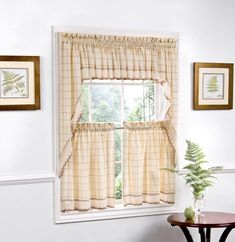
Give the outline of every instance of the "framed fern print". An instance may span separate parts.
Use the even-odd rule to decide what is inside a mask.
[[[194,62],[194,91],[193,106],[194,110],[211,110],[232,109],[233,107],[233,64],[229,63],[214,63]]]
[[[39,56],[0,56],[0,110],[33,110],[40,109],[40,60]]]

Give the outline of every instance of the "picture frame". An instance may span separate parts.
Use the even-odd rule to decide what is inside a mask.
[[[40,109],[40,56],[0,56],[0,110],[36,110]]]
[[[193,110],[220,110],[233,109],[233,63],[213,63],[199,62],[195,62],[193,66],[194,71],[193,96]]]

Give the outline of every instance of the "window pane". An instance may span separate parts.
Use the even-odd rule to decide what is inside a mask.
[[[117,161],[121,161],[121,130],[116,130],[114,131],[115,147],[115,160]]]
[[[82,100],[83,114],[81,118],[81,122],[88,122],[89,120],[89,86],[87,84],[83,84],[82,87]]]
[[[143,105],[143,111],[144,119],[145,121],[149,121],[154,120],[154,85],[146,85],[142,88],[144,88]]]
[[[98,79],[94,79],[90,81],[92,82],[90,83],[94,84],[98,83],[99,84],[107,84],[105,85],[109,84],[107,85],[111,84],[112,86],[112,83],[119,84],[121,84],[122,81],[120,80],[107,80],[109,79],[102,80]]]
[[[137,84],[141,85],[143,82],[143,80],[124,80],[124,84]]]
[[[121,163],[116,163],[115,166],[115,198],[117,199],[121,199],[122,197],[122,175],[121,168],[122,170]]]
[[[142,82],[146,85],[147,83],[148,85],[152,84],[153,86],[154,82],[153,80],[145,80]]]
[[[124,88],[124,108],[125,118],[124,116],[125,121],[149,121],[154,119],[154,85],[142,85],[138,86],[132,85],[125,85]]]
[[[125,121],[143,121],[143,111],[142,113],[143,107],[143,88],[142,86],[126,85],[124,87],[124,117]]]
[[[93,85],[91,86],[92,108],[92,121],[97,122],[120,122],[120,116],[121,92],[121,88],[120,86],[112,85]]]

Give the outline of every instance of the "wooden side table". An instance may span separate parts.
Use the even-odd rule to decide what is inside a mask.
[[[191,227],[198,228],[199,234],[200,234],[201,242],[210,242],[211,228],[222,228],[224,227],[225,229],[220,238],[219,242],[225,242],[227,237],[232,229],[235,228],[235,214],[218,212],[202,212],[202,215],[197,217],[193,220],[186,220],[184,214],[182,213],[176,213],[169,216],[167,220],[172,226],[179,226],[183,232],[186,238],[187,242],[193,242],[192,236],[191,235],[187,227]],[[206,228],[206,232],[205,234],[205,230]]]

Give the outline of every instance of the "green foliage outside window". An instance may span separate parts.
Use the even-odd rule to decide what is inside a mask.
[[[81,122],[88,122],[89,120],[89,89],[88,85],[84,84],[82,87],[82,101],[83,113],[81,118]]]
[[[115,167],[115,198],[117,199],[121,199],[122,197],[122,176],[121,163],[117,163]]]
[[[92,87],[91,85],[92,101],[92,120],[96,122],[120,122],[121,116],[120,110],[121,110],[120,104],[121,102],[121,89],[119,86],[105,85],[93,85]]]
[[[90,88],[87,84],[83,84],[82,95],[82,99],[83,113],[81,121],[84,122],[89,122],[89,99],[91,99],[91,112],[92,122],[111,122],[120,123],[121,119],[121,87],[117,85],[91,85]],[[139,88],[143,92],[141,97],[139,96],[134,99],[134,106],[130,107],[124,102],[124,113],[126,114],[125,119],[127,121],[148,121],[154,119],[154,85],[146,85],[144,86],[140,85]],[[115,199],[122,199],[122,178],[121,163],[116,163],[115,170]],[[115,144],[115,161],[121,161],[121,144],[121,130],[115,130],[114,134]],[[91,90],[91,94],[89,94],[89,89]]]

